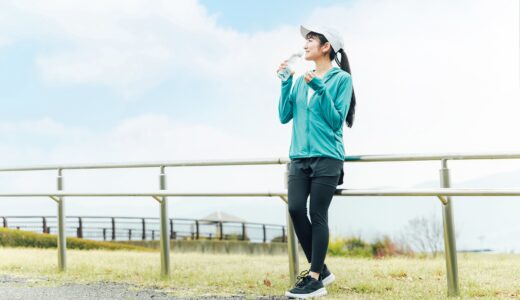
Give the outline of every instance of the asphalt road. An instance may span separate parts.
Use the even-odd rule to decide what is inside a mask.
[[[139,287],[131,284],[107,282],[100,282],[84,284],[66,284],[62,285],[46,284],[47,278],[34,278],[16,277],[8,275],[0,275],[0,298],[8,300],[31,300],[35,299],[44,300],[62,300],[69,299],[86,300],[97,299],[102,300],[125,299],[123,300],[134,299],[138,300],[147,299],[161,300],[166,299],[185,300],[189,299],[220,300],[225,300],[252,299],[251,297],[239,296],[241,295],[227,297],[217,296],[193,297],[190,298],[170,296],[167,292],[159,290]],[[285,297],[274,297],[258,297],[253,299],[271,300],[288,299]]]

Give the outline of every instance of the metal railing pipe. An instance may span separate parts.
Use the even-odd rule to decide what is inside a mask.
[[[520,159],[520,153],[447,153],[443,154],[392,154],[370,155],[356,155],[346,156],[345,162],[389,162],[412,161],[431,161],[454,160],[487,160],[510,159]]]
[[[41,171],[61,169],[64,170],[110,169],[141,168],[179,167],[213,166],[234,166],[257,165],[279,165],[287,163],[289,160],[286,158],[272,158],[264,159],[260,158],[258,159],[230,160],[212,160],[182,161],[148,162],[126,163],[110,163],[88,164],[70,164],[48,165],[41,165],[13,167],[6,167],[0,168],[0,172],[31,171]]]
[[[78,192],[58,191],[50,192],[0,193],[0,197],[65,197],[276,197],[287,196],[287,190],[267,190],[269,191],[249,192],[191,192],[152,191],[132,192]],[[520,188],[501,188],[493,189],[454,188],[404,189],[337,189],[334,195],[339,196],[436,196],[520,196]]]
[[[188,160],[180,161],[148,162],[126,163],[108,163],[86,164],[62,164],[46,165],[18,166],[6,167],[0,168],[0,172],[27,171],[40,171],[62,169],[60,170],[87,169],[107,169],[130,168],[146,168],[173,167],[217,166],[234,166],[257,165],[280,165],[289,163],[290,159],[286,157],[279,157],[277,158],[266,158],[231,160],[202,160],[192,161]],[[449,160],[483,160],[506,159],[520,159],[520,153],[446,153],[444,154],[385,154],[363,155],[350,155],[345,157],[345,162],[381,162],[414,161]]]

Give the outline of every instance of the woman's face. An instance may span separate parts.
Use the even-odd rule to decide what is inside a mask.
[[[311,37],[307,38],[306,42],[304,46],[305,54],[305,59],[311,61],[315,60],[326,54],[327,48],[329,44],[325,43],[324,45],[320,46],[320,41],[318,37],[309,36]]]

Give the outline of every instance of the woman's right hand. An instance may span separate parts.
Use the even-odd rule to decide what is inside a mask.
[[[288,60],[284,60],[280,65],[277,70],[276,73],[277,73],[286,68],[287,66],[287,64]],[[294,75],[295,72],[293,71],[292,70],[291,75]]]

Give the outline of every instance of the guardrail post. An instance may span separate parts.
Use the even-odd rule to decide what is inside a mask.
[[[116,239],[116,228],[115,219],[113,216],[111,219],[111,226],[112,230],[111,237],[112,241],[115,241]]]
[[[195,238],[197,240],[199,240],[200,236],[200,234],[199,221],[197,220],[195,220],[195,231],[196,229]]]
[[[170,239],[175,240],[176,238],[174,234],[173,220],[171,218],[170,221]]]
[[[447,274],[448,292],[448,296],[459,296],[458,275],[457,257],[456,248],[456,243],[454,231],[451,197],[446,197],[447,202],[443,206],[443,217],[444,239]],[[442,159],[442,169],[440,170],[441,188],[450,188],[450,175],[446,159]]]
[[[142,239],[143,241],[146,240],[146,231],[145,218],[142,218]]]
[[[3,217],[3,227],[6,228],[8,227],[7,218],[5,217]]]
[[[47,227],[46,217],[42,217],[42,232],[45,233],[46,233]]]
[[[262,224],[263,238],[263,243],[266,243],[266,228],[265,224]]]
[[[288,208],[288,203],[287,205],[286,213],[287,231],[287,243],[289,263],[289,272],[291,285],[295,283],[299,272],[298,243],[295,233],[291,217]],[[284,186],[287,191],[288,189],[288,182],[289,164],[286,164],[286,172],[284,172]],[[285,199],[288,201],[288,198]]]
[[[246,237],[246,227],[245,223],[242,223],[242,241],[245,241]]]
[[[161,275],[165,277],[170,277],[170,241],[168,235],[169,232],[168,223],[167,197],[162,197],[160,205],[160,220],[161,224],[160,233],[161,255]],[[166,190],[166,179],[165,168],[163,165],[160,169],[160,190]]]
[[[63,197],[57,197],[58,213],[58,244],[58,263],[60,271],[66,271],[66,239],[65,232],[64,201]],[[57,184],[57,190],[62,192],[63,188],[63,184],[62,169],[58,169]]]
[[[82,218],[80,217],[78,217],[78,233],[77,231],[78,238],[83,238],[83,225]]]

